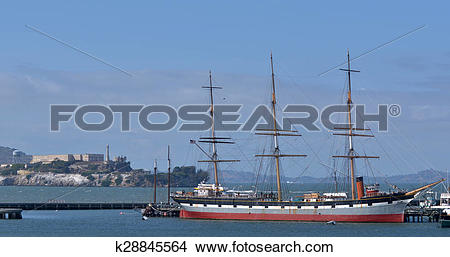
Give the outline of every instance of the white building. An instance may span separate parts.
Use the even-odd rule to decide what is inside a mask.
[[[104,160],[104,155],[102,154],[92,154],[89,153],[85,154],[68,154],[46,155],[33,155],[32,158],[31,163],[36,163],[40,162],[45,163],[50,163],[54,161],[60,160],[61,161],[73,161],[94,162],[103,162]]]

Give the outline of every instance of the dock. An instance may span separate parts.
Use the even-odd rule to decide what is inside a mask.
[[[33,210],[86,210],[121,209],[143,209],[147,207],[148,203],[106,203],[102,202],[92,203],[60,203],[48,202],[50,203],[42,202],[38,203],[0,203],[0,209],[10,209]]]
[[[3,219],[22,219],[22,209],[0,209],[0,220]]]
[[[410,206],[405,210],[404,215],[404,222],[422,223],[425,219],[428,222],[439,222],[440,218],[442,214],[442,209],[424,208],[417,207],[413,206]]]

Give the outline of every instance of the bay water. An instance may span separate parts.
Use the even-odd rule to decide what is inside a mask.
[[[402,237],[419,236],[450,236],[450,229],[440,228],[439,223],[430,223],[426,220],[422,223],[379,224],[373,223],[338,223],[334,226],[323,223],[283,221],[236,221],[214,220],[198,220],[174,218],[151,218],[145,221],[141,219],[140,213],[135,210],[81,210],[57,211],[29,210],[31,211],[23,211],[23,220],[0,220],[0,236],[143,236],[162,236],[166,237],[183,236],[274,236],[278,237],[291,236],[306,237],[333,236],[356,236],[379,237],[398,236]],[[125,188],[111,187],[107,188],[89,187],[45,187],[23,186],[2,186],[0,190],[0,202],[45,202],[49,200],[63,202],[149,202],[153,194],[152,188]],[[321,186],[312,184],[290,186],[290,196],[293,197],[304,192],[320,190]],[[167,201],[167,188],[157,188],[158,201]],[[190,188],[175,188],[171,191],[180,190],[193,190]]]

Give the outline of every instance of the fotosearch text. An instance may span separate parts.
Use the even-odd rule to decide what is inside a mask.
[[[175,129],[179,131],[205,131],[210,129],[213,123],[216,131],[251,131],[255,129],[271,129],[275,127],[270,107],[263,105],[256,106],[250,114],[245,116],[240,113],[244,105],[215,105],[212,114],[209,105],[184,105],[177,108],[167,105],[78,105],[50,105],[50,131],[57,132],[61,130],[62,124],[72,121],[81,131],[105,131],[112,127],[115,121],[115,117],[120,116],[120,129],[124,132],[131,132],[131,116],[136,114],[141,128],[148,131],[167,131]],[[334,116],[347,113],[348,105],[330,105],[320,109],[312,105],[302,105],[288,104],[282,110],[282,118],[276,121],[276,126],[283,130],[293,130],[300,126],[309,131],[319,131],[323,128],[330,130],[348,127],[348,124],[335,121]],[[388,118],[400,116],[400,105],[379,104],[377,112],[367,114],[365,105],[351,105],[354,123],[354,128],[365,128],[366,122],[375,122],[378,126],[378,131],[383,132],[388,130]],[[101,117],[100,121],[87,121],[87,116]]]

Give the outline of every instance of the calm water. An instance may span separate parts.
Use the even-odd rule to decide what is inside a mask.
[[[23,220],[0,220],[0,236],[450,236],[450,229],[443,229],[436,223],[370,224],[353,224],[339,223],[334,226],[320,223],[284,222],[227,221],[197,220],[189,220],[174,218],[152,218],[146,221],[141,220],[140,214],[132,210],[94,210],[90,211],[23,211]],[[76,188],[40,187],[0,187],[0,202],[11,202],[20,201],[24,202],[45,201],[59,196],[58,201],[75,202],[93,202],[128,201],[143,202],[152,197],[152,190],[148,188]],[[163,200],[167,193],[166,189],[158,189],[159,199]],[[294,190],[292,194],[299,193]]]

